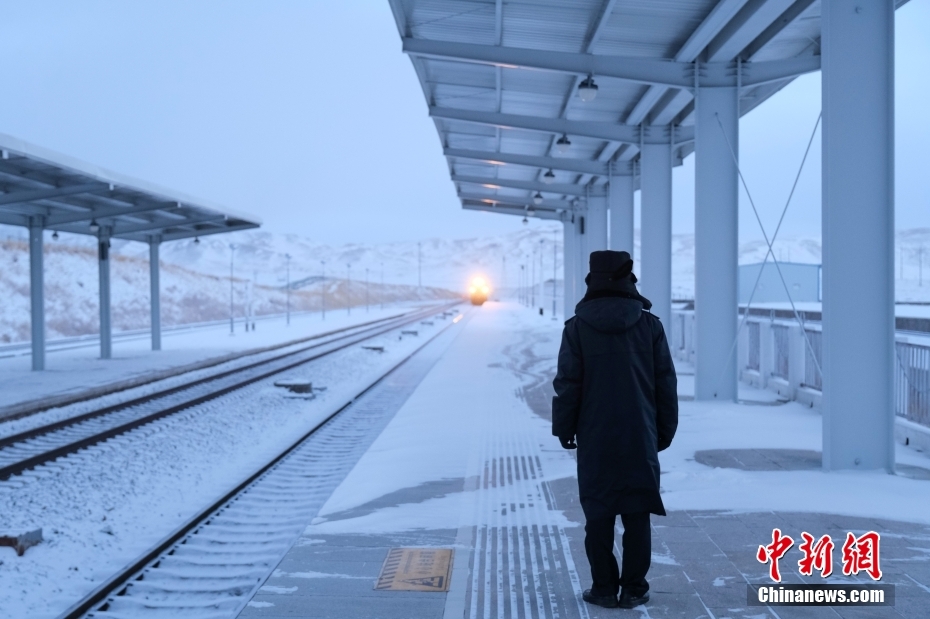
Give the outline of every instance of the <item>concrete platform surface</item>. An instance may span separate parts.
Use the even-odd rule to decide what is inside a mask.
[[[590,586],[573,454],[562,450],[549,431],[549,400],[561,325],[517,307],[490,303],[473,314],[459,334],[325,504],[239,617],[248,618],[590,618],[615,617],[691,618],[930,617],[930,480],[872,473],[825,473],[809,465],[820,444],[818,414],[793,403],[762,406],[682,402],[680,432],[672,448],[661,454],[663,495],[669,516],[652,518],[653,550],[650,603],[634,610],[602,609],[581,602],[581,590]],[[768,583],[768,567],[756,560],[756,548],[770,542],[775,526],[800,543],[802,531],[834,537],[836,574],[846,533],[880,532],[883,583],[897,586],[895,607],[747,607],[747,585]],[[389,549],[403,547],[455,548],[449,592],[375,591],[375,585]],[[802,553],[794,546],[780,563],[785,583],[824,582],[820,577],[801,577],[796,564]],[[927,457],[901,448],[899,462],[930,469]],[[830,583],[872,583],[867,575],[829,578]],[[695,453],[714,449],[714,458],[696,462]],[[754,450],[756,460],[747,460],[744,450]]]

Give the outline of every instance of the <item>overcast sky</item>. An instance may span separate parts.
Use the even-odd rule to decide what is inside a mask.
[[[263,217],[266,230],[297,233],[329,242],[382,242],[437,237],[458,238],[499,233],[519,228],[519,218],[461,212],[426,104],[409,60],[401,53],[399,37],[386,0],[298,1],[56,1],[5,2],[0,28],[1,63],[0,131],[96,164]],[[930,226],[930,178],[927,151],[930,135],[925,108],[930,86],[930,0],[911,0],[897,15],[896,92],[897,228]],[[784,203],[820,109],[820,74],[801,78],[741,120],[741,165],[767,225],[773,225]],[[820,230],[819,133],[784,226],[786,235],[818,235]],[[693,155],[674,172],[675,232],[693,230]],[[741,238],[759,237],[748,203],[741,209]]]

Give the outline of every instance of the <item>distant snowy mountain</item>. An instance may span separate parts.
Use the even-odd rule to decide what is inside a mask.
[[[518,231],[503,235],[466,239],[437,239],[372,245],[350,244],[337,246],[292,234],[277,234],[259,230],[166,243],[161,249],[163,322],[167,325],[226,318],[229,314],[230,261],[232,257],[235,315],[283,312],[289,254],[292,303],[294,310],[318,310],[325,297],[328,308],[365,304],[366,275],[370,302],[447,297],[462,294],[471,278],[479,274],[489,279],[499,296],[510,296],[520,281],[551,279],[553,271],[553,243],[560,280],[562,226],[536,222]],[[56,242],[46,235],[46,307],[49,338],[96,332],[98,320],[96,250],[93,238],[63,234]],[[29,338],[29,264],[25,230],[0,225],[0,342],[21,341]],[[114,241],[112,249],[112,294],[114,327],[118,330],[148,327],[148,249],[144,244]],[[896,240],[896,293],[899,301],[930,301],[930,228],[899,231]],[[673,298],[693,299],[694,277],[694,235],[685,234],[673,236]],[[778,261],[821,263],[820,238],[779,239],[773,249]],[[759,262],[765,258],[766,246],[761,240],[742,242],[739,256],[740,264]],[[636,230],[634,258],[639,259],[639,234]]]

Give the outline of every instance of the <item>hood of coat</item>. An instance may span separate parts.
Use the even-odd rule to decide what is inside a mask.
[[[581,301],[576,307],[575,312],[576,317],[596,330],[605,333],[619,333],[627,330],[635,324],[642,318],[643,304],[640,300],[623,297],[610,296]]]

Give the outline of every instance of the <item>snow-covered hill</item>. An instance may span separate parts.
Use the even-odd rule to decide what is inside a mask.
[[[318,310],[325,296],[328,308],[365,304],[366,268],[371,302],[455,296],[465,289],[469,280],[480,273],[489,279],[500,295],[507,296],[521,280],[521,264],[527,274],[552,278],[554,241],[558,268],[562,263],[560,226],[535,222],[521,230],[504,235],[467,239],[440,239],[371,245],[351,244],[336,246],[293,234],[277,234],[259,230],[167,243],[162,248],[162,312],[165,325],[228,318],[230,257],[233,261],[235,314],[282,312],[285,305],[286,255],[290,255],[290,281],[298,288],[291,293],[294,310]],[[57,242],[46,236],[46,306],[49,338],[96,332],[98,320],[96,250],[93,238],[62,234]],[[25,230],[0,225],[0,342],[20,341],[29,338],[29,292],[28,259]],[[112,295],[114,327],[119,330],[148,327],[148,248],[144,244],[114,241],[112,249]],[[896,288],[898,301],[930,301],[930,228],[903,230],[896,237]],[[673,236],[673,298],[693,298],[694,262],[694,237],[686,234]],[[788,238],[777,241],[774,252],[780,261],[820,263],[821,251],[820,238]],[[741,243],[740,264],[760,262],[766,254],[765,243],[760,240]],[[639,257],[639,235],[636,231],[635,259]],[[926,272],[921,274],[921,260]]]

